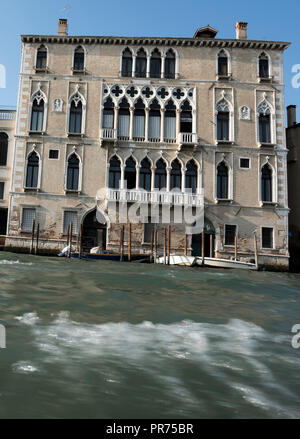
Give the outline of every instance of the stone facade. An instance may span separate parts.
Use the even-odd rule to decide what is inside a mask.
[[[65,246],[66,228],[63,219],[73,211],[75,237],[88,215],[98,205],[106,224],[103,228],[102,244],[105,251],[118,251],[120,224],[109,219],[107,210],[111,201],[125,199],[129,202],[141,199],[139,177],[143,158],[148,157],[152,178],[147,200],[154,199],[157,161],[162,159],[165,164],[166,189],[157,202],[161,208],[172,186],[172,167],[176,159],[180,166],[180,206],[204,204],[206,233],[213,234],[213,254],[217,257],[232,258],[235,249],[226,226],[234,226],[238,239],[238,257],[242,260],[252,259],[254,250],[253,233],[257,235],[260,264],[286,270],[289,262],[288,241],[288,211],[283,69],[283,52],[290,43],[246,40],[245,27],[237,27],[237,39],[215,39],[216,31],[209,27],[197,31],[193,38],[149,38],[68,36],[60,22],[59,36],[22,35],[22,58],[16,126],[15,153],[10,208],[10,220],[6,245],[14,248],[29,247],[30,230],[24,226],[24,211],[34,208],[35,219],[40,225],[40,246],[54,251]],[[109,186],[110,160],[113,156],[119,160],[121,181],[119,186],[111,189],[100,203],[96,198],[98,190]],[[149,239],[145,239],[146,227],[142,222],[133,226],[135,252],[149,251]],[[185,232],[183,225],[174,225],[173,218],[171,251],[184,252]],[[68,190],[68,161],[73,156],[77,157],[79,175],[76,190]],[[27,187],[28,159],[33,152],[38,159],[38,177],[34,188]],[[135,160],[136,187],[130,190],[125,188],[126,160],[131,157]],[[183,198],[187,191],[185,174],[192,159],[196,172],[193,198]],[[268,201],[262,199],[262,168],[266,165],[271,174],[271,194]],[[70,132],[71,122],[70,109],[81,108],[81,133]],[[33,105],[43,100],[43,119],[38,129],[32,129]],[[220,163],[226,168],[227,191],[220,197],[217,175]],[[259,114],[266,115],[269,121],[269,138],[263,142],[260,137]],[[187,238],[188,253],[197,251],[197,239],[190,234]],[[264,228],[270,228],[272,237],[267,248],[263,247],[262,236]],[[128,136],[121,132],[120,119],[128,111]],[[156,99],[156,136],[151,138],[149,124],[153,134],[155,130],[150,107]],[[46,51],[46,64],[37,69],[37,51]],[[225,115],[227,123],[221,140],[219,132],[219,116]],[[260,75],[260,57],[267,59],[268,75]],[[129,73],[124,74],[124,55],[126,48],[130,58]],[[139,60],[141,47],[145,54],[145,74],[136,72],[143,67]],[[179,198],[172,195],[165,203],[173,208]],[[163,225],[159,224],[159,247],[163,247]],[[140,114],[144,114],[142,135],[137,121]],[[160,60],[157,65],[151,61],[155,49]],[[225,70],[219,67],[219,58],[227,59]],[[174,137],[166,133],[174,123]],[[128,107],[122,112],[122,101],[125,97]],[[165,120],[174,110],[174,122]],[[104,110],[111,103],[104,123]],[[175,64],[167,60],[171,52]]]

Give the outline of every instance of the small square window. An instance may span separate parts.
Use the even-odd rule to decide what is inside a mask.
[[[58,159],[59,155],[59,150],[57,149],[50,149],[49,152],[49,159]]]
[[[273,228],[267,227],[263,227],[262,230],[262,248],[273,248]]]
[[[235,243],[235,239],[237,227],[236,225],[225,225],[225,245],[228,245],[233,246]]]
[[[250,159],[248,158],[240,158],[240,168],[242,168],[249,169],[250,167]]]
[[[0,182],[0,200],[3,200],[4,198],[4,188],[5,184],[4,182]]]

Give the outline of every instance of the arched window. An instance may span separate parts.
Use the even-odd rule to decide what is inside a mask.
[[[137,53],[136,61],[135,76],[138,77],[146,77],[147,58],[145,50],[141,48]]]
[[[154,50],[151,55],[150,62],[150,77],[153,78],[160,78],[161,76],[161,55],[158,49],[154,49]]]
[[[149,118],[149,131],[148,135],[149,137],[149,141],[160,141],[161,120],[160,106],[157,100],[155,98],[150,105]]]
[[[127,140],[129,139],[130,125],[130,117],[129,104],[125,97],[123,98],[119,105],[118,120],[118,138],[120,139]]]
[[[78,190],[79,180],[79,159],[75,153],[74,153],[69,157],[68,161],[67,176],[67,190],[72,190],[76,191]]]
[[[192,108],[189,103],[188,101],[183,101],[185,102],[181,105],[180,124],[180,132],[183,133],[192,133]]]
[[[262,167],[261,174],[261,193],[262,201],[265,202],[272,202],[272,197],[273,199],[272,192],[272,171],[271,167],[267,164],[266,164]]]
[[[47,67],[47,50],[45,46],[43,45],[42,45],[38,48],[37,52],[36,63],[36,69],[43,70],[45,70]]]
[[[136,163],[132,157],[130,157],[126,160],[125,169],[124,180],[128,181],[127,182],[127,189],[135,189],[136,187]]]
[[[229,108],[228,104],[225,99],[222,99],[217,105],[217,140],[229,140]]]
[[[75,49],[74,53],[74,57],[73,70],[76,71],[84,71],[85,57],[84,49],[80,46],[79,46]]]
[[[114,104],[111,98],[109,96],[104,103],[103,116],[103,128],[114,128]]]
[[[123,77],[131,77],[132,75],[132,54],[131,52],[128,48],[124,50],[122,56],[122,73],[121,73]]]
[[[171,165],[170,184],[170,188],[171,190],[175,188],[180,189],[181,189],[181,185],[182,181],[181,176],[182,176],[181,169],[181,165],[178,159],[174,159]]]
[[[165,120],[164,133],[164,137],[167,141],[170,140],[176,139],[176,107],[173,101],[169,100],[165,108]]]
[[[141,98],[139,98],[136,103],[134,107],[134,111],[133,130],[133,138],[136,140],[144,140],[145,136],[145,106]]]
[[[139,187],[144,189],[148,191],[151,191],[151,164],[148,158],[144,158],[141,163],[140,174],[140,178]]]
[[[269,60],[268,56],[264,53],[262,53],[259,57],[259,77],[262,78],[268,78],[270,77],[269,70]]]
[[[8,143],[8,137],[6,133],[0,133],[0,166],[5,166],[7,165],[7,161]]]
[[[29,188],[37,188],[38,186],[39,163],[39,158],[36,152],[33,151],[28,157],[27,165],[26,182],[26,187]]]
[[[262,143],[271,143],[271,115],[270,108],[265,99],[258,107],[259,121],[258,119],[259,127],[259,141]]]
[[[217,198],[220,199],[228,199],[228,168],[224,162],[222,162],[218,165],[217,170]]]
[[[192,193],[196,193],[197,189],[197,167],[194,161],[195,160],[191,160],[187,163],[186,167],[185,180],[185,188],[188,189],[186,188],[192,189]]]
[[[69,132],[75,134],[80,134],[82,131],[82,103],[80,97],[76,94],[71,101],[70,110],[69,131]]]
[[[175,77],[175,69],[176,57],[173,51],[170,48],[167,53],[165,59],[165,71],[164,75],[166,79],[174,79]]]
[[[158,190],[165,189],[166,189],[166,175],[167,177],[166,170],[166,164],[164,160],[163,159],[159,159],[156,164],[155,175],[155,188],[160,189]]]
[[[42,132],[43,130],[44,109],[44,99],[39,96],[34,99],[32,105],[32,106],[31,126],[30,130],[33,131]]]
[[[120,185],[121,174],[120,161],[117,156],[113,156],[110,160],[109,175],[109,188],[119,189]]]
[[[228,58],[226,52],[223,50],[221,50],[218,54],[218,75],[221,76],[227,76],[228,74]]]

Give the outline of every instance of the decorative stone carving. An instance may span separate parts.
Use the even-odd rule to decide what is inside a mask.
[[[269,115],[271,113],[269,104],[268,103],[265,98],[259,105],[257,111],[260,114],[265,115]]]
[[[57,99],[54,99],[53,104],[53,111],[56,112],[62,112],[63,110],[63,100],[59,98],[55,98]]]
[[[218,102],[216,108],[217,111],[220,112],[229,112],[229,106],[227,101],[224,98]]]
[[[240,119],[243,120],[250,120],[251,117],[250,116],[251,113],[250,108],[244,105],[240,109]]]

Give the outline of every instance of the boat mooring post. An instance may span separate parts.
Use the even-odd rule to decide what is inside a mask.
[[[81,224],[80,227],[80,231],[78,237],[78,248],[79,258],[81,258],[82,246],[82,242],[83,228],[83,224]]]
[[[66,246],[69,246],[69,242],[70,230],[70,225],[69,223],[67,230],[67,237]]]
[[[37,226],[36,237],[35,255],[39,254],[38,253],[38,249],[39,239],[39,228],[40,226],[38,222]]]
[[[164,259],[164,263],[166,266],[166,253],[167,241],[166,243],[167,239],[167,234],[166,227],[164,227],[164,255],[163,253]]]
[[[170,252],[171,236],[171,227],[172,226],[168,225],[168,232],[167,249],[167,263],[169,266],[170,262]]]
[[[237,261],[237,234],[235,234],[235,261]]]
[[[187,256],[187,240],[188,236],[189,235],[185,234],[185,244],[184,251],[184,255]]]
[[[153,258],[154,244],[154,231],[152,227],[151,234],[151,247],[150,258],[150,262],[153,262]]]
[[[155,235],[154,250],[154,262],[156,262],[158,249],[158,230],[156,225],[155,227]]]
[[[254,232],[254,247],[255,259],[255,263],[257,269],[258,267],[258,254],[257,247],[256,232]]]
[[[34,240],[35,226],[35,219],[33,219],[32,226],[31,240],[30,253],[31,255],[33,251]]]
[[[124,252],[124,225],[121,226],[120,235],[120,262],[124,261],[123,260]]]
[[[129,221],[128,226],[128,261],[131,262],[131,224]]]
[[[72,221],[69,226],[70,227],[70,231],[69,238],[70,236],[69,250],[68,257],[71,258],[72,248],[72,238],[73,238],[72,234],[73,230],[73,226]]]
[[[202,243],[201,241],[202,247],[201,251],[202,259],[202,263],[204,262],[205,250],[205,236],[204,229],[202,229],[202,240],[201,238]]]
[[[210,258],[214,257],[213,256],[213,236],[214,235],[210,234]]]

